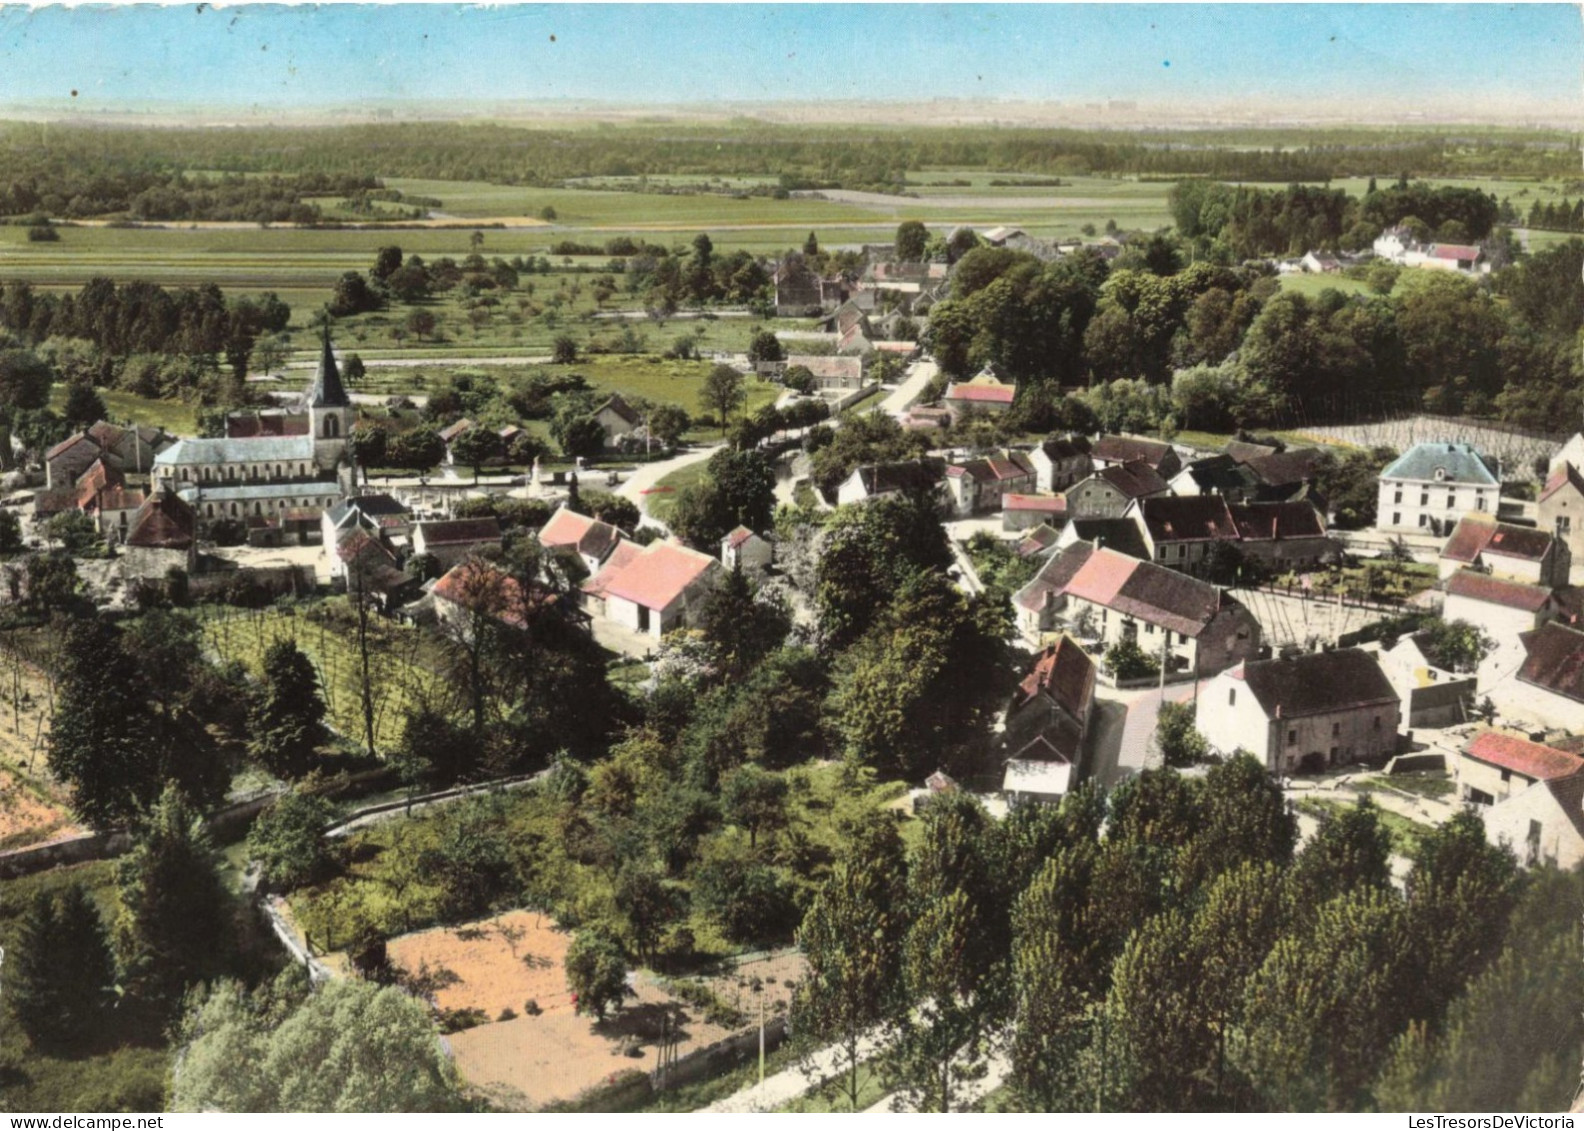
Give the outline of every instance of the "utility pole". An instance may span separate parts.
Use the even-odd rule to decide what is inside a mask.
[[[765,1077],[766,1048],[765,1027],[765,1016],[764,983],[756,976],[753,985],[759,1000],[759,1049],[758,1082],[763,1085]]]

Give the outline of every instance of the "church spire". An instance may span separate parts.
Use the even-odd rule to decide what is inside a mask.
[[[328,323],[324,328],[322,349],[314,379],[307,394],[307,408],[344,408],[349,406],[350,402],[343,386],[330,342]]]

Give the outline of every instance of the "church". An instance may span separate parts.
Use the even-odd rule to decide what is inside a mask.
[[[327,330],[313,380],[297,404],[285,414],[287,435],[182,439],[159,453],[153,461],[154,484],[168,486],[193,507],[201,524],[228,518],[246,522],[252,539],[256,530],[296,528],[300,534],[319,530],[319,512],[339,502],[352,483],[349,435],[354,423],[354,409],[343,386]]]

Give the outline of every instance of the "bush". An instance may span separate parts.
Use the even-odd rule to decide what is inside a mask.
[[[1112,646],[1106,653],[1104,659],[1105,670],[1116,680],[1141,679],[1158,675],[1160,671],[1158,663],[1144,652],[1134,640],[1123,640]]]

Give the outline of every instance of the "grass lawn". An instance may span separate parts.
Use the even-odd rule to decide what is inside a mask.
[[[1367,285],[1362,281],[1350,279],[1338,274],[1287,274],[1279,277],[1282,290],[1301,294],[1310,298],[1316,297],[1326,290],[1336,290],[1346,295],[1372,293]]]
[[[649,514],[663,522],[669,523],[675,508],[676,493],[687,487],[701,483],[706,475],[707,460],[677,469],[661,478],[652,492],[644,497],[643,505]]]
[[[1391,838],[1391,850],[1393,854],[1411,857],[1416,849],[1420,838],[1426,830],[1425,826],[1394,812],[1377,807],[1377,816]],[[1299,812],[1321,819],[1344,808],[1350,802],[1306,796],[1297,801],[1296,806]],[[1364,790],[1360,795],[1367,795],[1368,790]]]
[[[1359,783],[1361,789],[1378,788],[1412,794],[1431,799],[1446,799],[1455,792],[1456,784],[1450,776],[1444,773],[1431,771],[1372,776]]]
[[[197,433],[197,408],[181,401],[144,398],[123,390],[99,389],[99,393],[105,404],[108,416],[113,420],[151,427],[159,427],[174,435],[191,436]],[[65,384],[55,384],[51,390],[50,407],[58,412],[65,403],[66,389]]]
[[[131,1045],[113,1011],[98,1046],[79,1055],[54,1055],[32,1048],[4,997],[0,995],[0,1109],[13,1112],[38,1111],[118,1112],[162,1110],[169,1051],[162,1045]],[[0,901],[0,945],[14,952],[20,917],[35,892],[55,893],[71,883],[85,884],[108,924],[116,912],[114,863],[105,861],[58,869],[4,882],[4,899]]]

